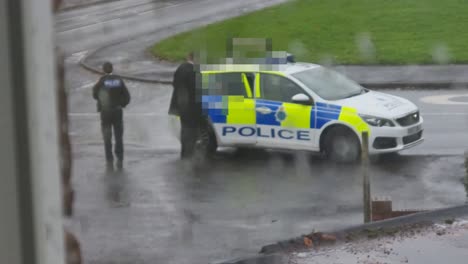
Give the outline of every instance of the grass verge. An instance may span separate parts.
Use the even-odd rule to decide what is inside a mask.
[[[230,38],[272,38],[273,50],[286,50],[294,54],[298,60],[323,63],[330,62],[345,64],[398,64],[463,63],[468,62],[468,34],[465,29],[468,24],[468,1],[463,0],[340,0],[297,0],[210,25],[177,35],[155,44],[150,50],[157,57],[173,61],[181,60],[189,50],[206,51],[209,59],[225,57],[226,40]]]

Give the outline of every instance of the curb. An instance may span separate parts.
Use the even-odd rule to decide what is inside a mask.
[[[383,234],[395,232],[395,228],[407,228],[418,227],[424,224],[433,224],[431,223],[457,218],[468,215],[468,204],[466,205],[458,206],[413,214],[381,221],[358,225],[335,231],[313,234],[327,234],[336,237],[336,242],[342,242],[352,235],[367,235],[383,233]],[[304,238],[311,235],[302,235],[302,236],[287,240],[283,240],[273,244],[267,245],[262,247],[258,255],[221,262],[217,262],[213,264],[288,264],[289,262],[288,253],[296,251],[308,249],[304,244]],[[324,245],[331,245],[323,241]],[[317,245],[320,245],[320,240]]]
[[[104,74],[104,72],[98,68],[93,66],[87,62],[87,59],[93,56],[98,52],[102,50],[121,43],[126,42],[124,41],[120,42],[107,45],[90,52],[83,57],[79,62],[82,67],[94,73],[102,75]],[[149,83],[171,84],[172,84],[172,78],[171,80],[165,79],[159,78],[161,79],[153,79],[140,77],[128,74],[121,74],[117,72],[117,73],[120,77],[124,79],[142,82]]]
[[[371,229],[388,228],[392,228],[404,225],[409,225],[421,223],[431,223],[438,222],[446,220],[450,218],[456,218],[463,217],[468,215],[468,204],[464,205],[440,209],[412,214],[410,215],[398,217],[386,220],[378,221],[362,225],[346,228],[337,232],[343,234],[354,232],[359,232]]]
[[[288,263],[288,257],[283,254],[269,254],[267,255],[257,255],[245,258],[240,258],[222,262],[217,262],[212,264],[284,264]]]
[[[331,234],[337,237],[337,241],[343,241],[348,235],[355,234],[359,234],[371,231],[373,232],[378,231],[384,231],[400,227],[408,226],[410,227],[414,225],[427,223],[428,224],[468,215],[468,205],[462,205],[464,206],[459,206],[418,213],[386,220],[369,223],[355,226],[335,231],[327,232],[323,232],[326,234]],[[304,235],[302,236],[287,240],[280,241],[274,244],[267,245],[261,248],[259,254],[273,254],[284,253],[293,250],[307,249],[303,243]]]
[[[359,82],[359,84],[367,88],[376,90],[385,89],[393,89],[397,88],[406,89],[422,88],[429,89],[453,89],[468,88],[468,82],[458,82],[393,82],[381,83],[363,82]],[[103,71],[87,62],[88,59],[93,56],[100,51],[119,44],[126,42],[127,40],[107,45],[90,52],[83,57],[80,61],[80,65],[86,69],[92,72],[99,74],[104,74]],[[135,75],[122,73],[123,74],[117,73],[117,74],[124,79],[148,83],[172,84],[172,78],[148,78],[140,77]],[[116,1],[114,0],[108,0],[111,1]]]
[[[468,88],[468,81],[457,81],[445,80],[433,82],[424,81],[420,80],[414,81],[409,80],[405,81],[399,80],[387,82],[375,82],[359,81],[358,79],[344,73],[336,68],[344,67],[351,66],[349,67],[362,66],[369,66],[367,65],[330,65],[326,67],[333,69],[346,75],[366,88],[377,90],[384,89],[393,89],[397,88],[404,89],[413,89],[417,88],[434,89],[453,89]],[[86,54],[79,62],[81,66],[90,71],[99,74],[103,74],[99,67],[96,67],[87,62],[89,58],[94,56],[99,52],[103,50],[132,40],[132,38],[126,38],[114,43],[108,44]],[[115,72],[124,79],[148,83],[172,84],[172,77],[162,77],[158,76],[149,78],[142,77],[137,74]],[[118,1],[119,0],[102,0],[98,3]],[[400,65],[376,65],[376,67],[383,66],[402,66]],[[138,74],[151,73],[149,72],[142,72]],[[431,66],[429,65],[419,65],[422,66]],[[418,66],[417,64],[412,66]]]
[[[434,82],[399,82],[377,83],[373,83],[359,82],[359,84],[367,88],[376,90],[385,89],[393,89],[397,88],[410,89],[414,88],[437,89],[453,89],[468,88],[468,82],[438,82],[440,83]]]

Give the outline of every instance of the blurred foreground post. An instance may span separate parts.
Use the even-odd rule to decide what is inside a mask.
[[[2,95],[0,99],[1,128],[0,133],[0,162],[2,181],[0,185],[0,264],[64,264],[64,239],[62,217],[59,150],[57,130],[57,117],[55,82],[53,20],[50,0],[0,0],[0,79]]]
[[[464,152],[464,157],[465,173],[464,184],[466,195],[466,199],[467,200],[464,202],[468,204],[468,150]]]
[[[361,152],[362,150],[361,160],[363,180],[363,194],[364,216],[364,223],[367,223],[371,221],[371,211],[370,188],[370,181],[368,172],[369,160],[369,145],[368,132],[366,132],[368,131],[362,132],[362,143]]]

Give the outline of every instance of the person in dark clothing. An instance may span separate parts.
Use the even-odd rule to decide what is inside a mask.
[[[105,148],[105,154],[108,168],[113,168],[112,138],[112,131],[113,129],[115,140],[115,154],[117,157],[117,168],[122,170],[124,149],[123,144],[123,112],[122,108],[126,107],[130,101],[130,94],[123,80],[118,76],[112,74],[113,70],[113,65],[107,61],[103,66],[104,75],[100,79],[93,88],[93,96],[96,101],[97,99],[97,109],[100,113],[101,121],[101,126]]]
[[[194,64],[194,56],[192,52],[187,56],[187,60],[178,67],[174,74],[173,81],[173,92],[169,110],[169,115],[177,115],[180,117],[181,125],[181,156],[183,159],[192,157],[200,128],[202,116],[200,93],[199,89],[197,89],[197,78],[198,78],[196,66]]]

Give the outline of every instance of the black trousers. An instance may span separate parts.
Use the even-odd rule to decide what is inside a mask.
[[[118,160],[122,161],[124,152],[123,141],[123,113],[122,109],[114,109],[116,110],[101,111],[101,127],[104,141],[106,161],[111,162],[113,161],[112,144],[112,134],[114,134],[115,140],[115,148],[114,152],[118,159]]]
[[[180,122],[181,120],[181,158],[183,159],[192,157],[194,152],[196,141],[197,141],[200,128],[200,118],[188,117],[181,117]]]

